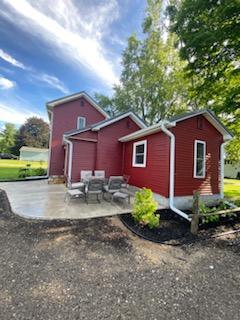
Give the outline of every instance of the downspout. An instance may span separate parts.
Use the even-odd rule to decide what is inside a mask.
[[[51,160],[52,144],[52,139],[53,123],[53,112],[49,110],[47,111],[50,113],[51,117],[50,126],[50,130],[49,145],[48,163],[47,176],[48,178],[50,175],[50,170]]]
[[[224,161],[225,149],[224,151],[225,145],[230,141],[225,141],[221,144],[220,153],[220,164],[221,168],[220,175],[220,196],[222,200],[224,197]]]
[[[176,213],[189,221],[191,221],[191,218],[185,213],[174,206],[174,189],[175,181],[174,177],[175,173],[175,138],[174,134],[165,127],[163,123],[161,125],[161,129],[166,135],[170,137],[170,175],[169,194],[169,205],[170,209]]]
[[[63,141],[69,145],[68,163],[68,172],[67,181],[67,185],[70,189],[71,185],[71,181],[72,169],[72,161],[73,149],[73,145],[72,141],[71,141],[65,137],[64,136]]]

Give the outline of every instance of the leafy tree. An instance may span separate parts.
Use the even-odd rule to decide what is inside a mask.
[[[15,125],[10,123],[6,123],[5,126],[5,128],[3,130],[0,134],[0,152],[3,153],[11,153],[13,147],[15,143],[15,140],[17,131]]]
[[[170,34],[166,37],[167,33],[164,24],[164,10],[163,1],[159,0],[147,0],[147,6],[146,17],[142,26],[143,34],[140,39],[134,33],[129,37],[127,46],[122,55],[122,71],[119,85],[115,85],[112,99],[105,98],[101,97],[101,101],[113,110],[123,112],[131,110],[138,114],[144,120],[149,124],[155,123],[166,117],[186,109],[188,80],[185,77],[183,70],[184,62],[179,58],[178,51],[174,46],[174,35]]]
[[[111,117],[115,115],[117,112],[117,108],[114,106],[113,101],[110,97],[104,95],[96,92],[94,95],[94,97],[95,99],[102,109],[106,111]]]
[[[48,148],[49,138],[49,126],[43,119],[36,117],[32,117],[26,120],[26,121],[19,129],[17,136],[15,149],[19,150],[22,146],[28,146],[42,148]]]
[[[239,153],[236,151],[240,149],[239,119],[239,114],[238,110],[240,102],[240,92],[239,88],[240,78],[240,48],[239,44],[240,36],[240,0],[184,0],[174,5],[168,7],[168,11],[172,22],[171,29],[178,37],[178,47],[180,47],[180,57],[187,62],[185,70],[186,74],[191,81],[190,96],[195,106],[199,108],[208,106],[219,115],[236,135],[234,141],[228,146],[229,156],[240,160]]]

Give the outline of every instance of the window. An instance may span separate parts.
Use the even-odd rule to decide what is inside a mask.
[[[146,167],[146,163],[147,147],[147,140],[143,140],[145,141],[139,141],[134,143],[133,146],[133,154],[132,165],[135,167]]]
[[[78,117],[77,120],[77,129],[81,129],[85,127],[86,125],[86,118],[84,117]]]
[[[206,164],[206,142],[198,140],[195,140],[194,151],[194,178],[205,178]]]

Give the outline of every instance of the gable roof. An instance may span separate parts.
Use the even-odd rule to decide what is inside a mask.
[[[208,109],[202,109],[204,110],[199,110],[192,112],[181,114],[173,117],[168,120],[163,120],[161,121],[157,124],[151,126],[145,129],[142,129],[126,136],[120,138],[119,141],[124,142],[130,141],[135,139],[155,133],[159,131],[161,131],[161,126],[163,125],[167,127],[172,127],[176,126],[178,122],[194,117],[199,115],[203,115],[223,136],[224,140],[229,140],[232,138],[232,134],[230,132],[213,113]]]
[[[127,117],[129,117],[141,128],[146,128],[146,124],[134,113],[131,111],[127,111],[129,112],[122,113],[112,118],[108,119],[102,121],[87,127],[81,129],[75,130],[77,129],[73,130],[63,133],[65,137],[69,137],[83,132],[91,130],[94,131],[98,131],[105,127],[110,125],[123,119]]]
[[[82,91],[80,92],[66,96],[65,96],[61,98],[50,101],[46,103],[46,107],[48,111],[48,115],[52,109],[56,106],[60,105],[64,103],[73,101],[83,97],[106,118],[109,118],[109,116],[98,104],[93,98],[84,91]]]
[[[179,122],[185,120],[199,115],[203,115],[227,140],[232,138],[233,136],[231,132],[227,129],[219,119],[211,110],[207,109],[202,109],[204,110],[198,110],[191,112],[178,115],[175,116],[170,119],[169,121]]]

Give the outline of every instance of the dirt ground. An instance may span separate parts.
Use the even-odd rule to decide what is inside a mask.
[[[93,320],[102,319],[130,320],[138,319],[151,320],[156,319],[193,320],[206,319],[215,320],[240,319],[240,237],[235,235],[208,240],[203,240],[190,244],[176,247],[156,244],[142,240],[134,235],[123,226],[118,217],[75,221],[29,221],[12,215],[0,214],[0,319],[23,319],[89,319]]]

